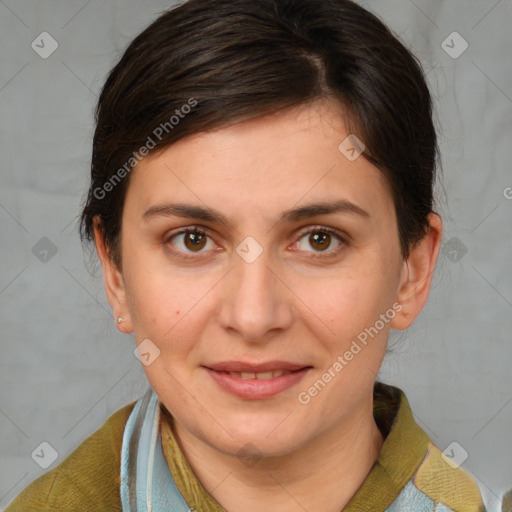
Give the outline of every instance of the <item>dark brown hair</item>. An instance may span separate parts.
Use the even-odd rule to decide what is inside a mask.
[[[115,263],[120,267],[119,239],[124,199],[133,167],[144,154],[161,149],[192,133],[216,128],[324,97],[336,98],[348,110],[350,130],[367,146],[363,155],[384,173],[390,186],[396,210],[402,255],[406,259],[412,245],[422,239],[428,227],[427,215],[433,210],[433,192],[438,151],[435,130],[432,120],[432,101],[421,66],[415,57],[376,16],[349,0],[191,0],[164,13],[133,40],[107,78],[98,101],[93,145],[90,188],[81,218],[80,230],[83,241],[94,239],[94,217],[98,215],[108,249]]]

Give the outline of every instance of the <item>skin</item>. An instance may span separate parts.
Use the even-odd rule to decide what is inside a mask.
[[[339,512],[362,484],[377,458],[384,440],[373,418],[373,385],[385,354],[390,328],[407,329],[426,303],[441,242],[441,219],[431,213],[430,230],[405,261],[401,257],[394,205],[384,175],[362,156],[351,162],[337,148],[348,135],[343,108],[333,100],[322,100],[185,138],[142,161],[133,172],[122,217],[122,271],[114,265],[97,224],[95,234],[107,295],[115,316],[126,318],[118,327],[122,332],[134,334],[137,343],[149,338],[161,353],[144,371],[154,390],[173,416],[176,437],[196,476],[213,497],[229,512],[266,510]],[[220,388],[201,365],[230,360],[261,362],[278,359],[313,366],[301,382],[271,398],[259,400],[239,399]],[[352,341],[398,302],[402,310],[307,404],[299,403],[298,394],[309,389],[351,346]],[[165,215],[142,217],[149,208],[174,201],[218,210],[228,219],[228,224]],[[308,204],[342,199],[353,203],[368,212],[368,217],[349,212],[322,214],[291,222],[279,220],[284,211]],[[250,235],[264,250],[251,264],[242,259],[235,249]],[[198,250],[184,234],[169,238],[182,228],[200,226],[208,236]],[[341,231],[345,243],[332,234],[322,246],[311,237],[324,226]],[[254,456],[250,465],[239,455]]]

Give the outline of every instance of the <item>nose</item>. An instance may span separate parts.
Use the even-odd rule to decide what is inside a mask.
[[[291,326],[293,319],[292,294],[285,284],[283,278],[274,269],[267,252],[263,251],[255,261],[247,262],[235,252],[233,256],[233,267],[224,280],[220,301],[217,311],[219,322],[224,329],[237,333],[240,338],[249,343],[265,343],[278,332],[285,330]]]

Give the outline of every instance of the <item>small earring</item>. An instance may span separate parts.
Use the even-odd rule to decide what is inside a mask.
[[[121,317],[118,317],[117,319],[117,323],[119,324],[125,321],[125,319]]]

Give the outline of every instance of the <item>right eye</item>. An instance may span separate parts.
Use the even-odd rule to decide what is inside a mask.
[[[205,231],[196,227],[183,229],[175,233],[171,233],[166,239],[166,243],[172,246],[172,251],[176,253],[179,256],[185,258],[193,258],[194,253],[200,254],[204,253],[203,248],[208,247],[208,243],[214,246],[216,245],[207,234]]]

